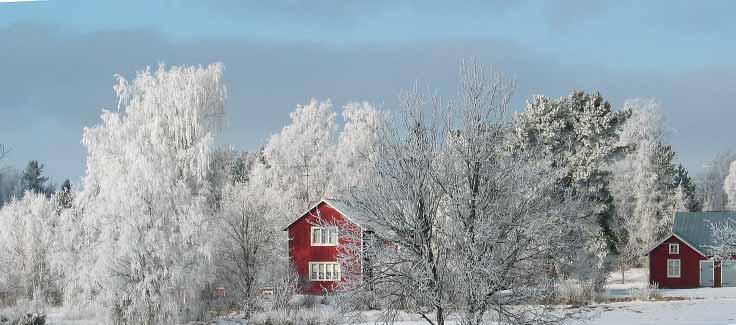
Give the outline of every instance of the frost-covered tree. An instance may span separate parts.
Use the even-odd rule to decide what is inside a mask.
[[[21,182],[21,174],[15,169],[10,167],[3,169],[0,173],[0,207],[1,207],[15,197],[21,197],[23,193]]]
[[[68,209],[72,207],[73,201],[72,185],[69,179],[66,179],[62,184],[60,189],[55,193],[55,199],[57,203],[59,209]]]
[[[267,280],[274,280],[264,275],[276,271],[274,267],[279,261],[286,262],[277,256],[277,249],[282,246],[281,237],[277,235],[278,216],[273,211],[273,198],[264,194],[263,190],[256,183],[240,182],[225,185],[223,189],[222,208],[217,220],[218,230],[217,256],[215,257],[218,278],[225,284],[229,292],[228,296],[244,310],[249,313],[254,307],[257,285],[262,284]]]
[[[687,170],[682,164],[678,164],[674,171],[674,175],[672,183],[673,187],[677,188],[677,198],[675,204],[677,211],[692,212],[696,212],[702,210],[702,203],[697,196],[697,188],[695,183],[694,183]]]
[[[87,166],[82,190],[75,198],[78,223],[74,249],[78,255],[66,271],[70,278],[66,289],[71,302],[96,304],[105,307],[109,322],[135,324],[171,324],[191,318],[202,318],[197,309],[197,300],[210,272],[210,258],[213,243],[212,228],[213,203],[208,183],[214,135],[220,126],[224,112],[225,89],[222,78],[223,67],[219,63],[205,67],[160,67],[155,72],[148,69],[139,73],[132,82],[120,77],[114,88],[119,98],[119,106],[117,112],[103,111],[101,125],[84,130],[83,143],[87,149]]]
[[[572,191],[561,192],[558,181],[566,171],[551,166],[547,160],[537,156],[539,148],[530,148],[508,152],[505,146],[513,128],[506,117],[513,84],[501,75],[486,76],[481,66],[465,65],[463,70],[462,97],[450,105],[448,124],[451,130],[447,150],[448,174],[438,179],[445,180],[440,187],[445,191],[446,199],[443,205],[446,217],[451,277],[451,291],[458,299],[463,324],[486,324],[490,322],[509,324],[547,324],[562,320],[539,301],[550,301],[554,294],[554,278],[549,266],[570,259],[569,252],[582,251],[588,232],[581,229],[585,224],[578,221],[591,211],[587,205],[571,195]]]
[[[383,289],[379,294],[389,310],[394,310],[399,306],[406,306],[410,311],[418,313],[430,323],[444,324],[450,303],[447,298],[449,273],[448,247],[443,243],[443,230],[444,219],[440,211],[445,194],[437,180],[443,175],[441,160],[445,133],[441,130],[442,122],[439,118],[436,103],[430,113],[424,112],[428,105],[424,97],[416,92],[402,92],[400,99],[401,113],[396,122],[387,125],[371,157],[371,165],[378,177],[370,179],[362,186],[354,190],[352,200],[357,207],[368,212],[367,217],[373,225],[378,242],[387,242],[401,249],[386,249],[381,245],[377,245],[378,251],[367,253],[374,256],[373,279],[367,283]]]
[[[569,96],[553,99],[542,96],[535,96],[528,102],[525,110],[516,117],[512,148],[527,150],[537,149],[553,169],[562,170],[558,182],[561,193],[570,191],[573,196],[582,198],[592,204],[593,209],[586,218],[580,219],[581,226],[580,230],[589,234],[581,236],[590,241],[584,244],[585,250],[570,252],[578,255],[566,263],[558,266],[561,272],[572,275],[581,280],[590,280],[596,290],[601,290],[607,273],[608,253],[614,249],[615,240],[612,227],[613,211],[613,198],[610,192],[609,184],[611,176],[608,166],[619,158],[625,147],[619,143],[619,130],[630,114],[628,110],[617,111],[612,109],[599,93],[590,94],[574,90]]]
[[[715,259],[720,260],[734,260],[734,256],[736,256],[736,221],[731,220],[715,223],[711,223],[708,225],[713,239],[713,245],[709,247],[712,251]]]
[[[673,215],[676,208],[678,197],[677,189],[683,185],[681,196],[682,205],[693,206],[688,201],[687,192],[691,190],[685,169],[676,169],[673,163],[675,154],[667,143],[667,134],[658,103],[652,100],[635,99],[626,101],[623,108],[631,111],[632,115],[624,125],[620,134],[620,145],[629,148],[625,156],[611,167],[614,176],[610,186],[613,194],[616,214],[614,226],[618,241],[617,246],[619,268],[623,272],[629,267],[640,262],[640,252],[670,229]]]
[[[513,84],[497,74],[489,78],[478,65],[464,66],[461,99],[446,104],[438,97],[429,98],[415,91],[402,93],[400,114],[392,121],[387,121],[379,140],[368,159],[375,175],[352,192],[351,204],[360,214],[369,230],[364,236],[368,239],[363,256],[364,278],[348,284],[348,289],[356,291],[356,286],[382,303],[388,318],[401,307],[419,313],[429,324],[445,324],[448,312],[457,311],[463,324],[484,324],[490,321],[513,324],[532,324],[553,323],[561,320],[547,311],[544,301],[550,301],[555,274],[548,268],[588,241],[579,221],[591,212],[587,202],[573,197],[571,191],[560,190],[559,183],[562,171],[552,167],[548,160],[538,157],[538,148],[508,152],[507,138],[512,135],[512,125],[504,118]],[[355,250],[348,250],[344,257],[349,258]]]
[[[270,138],[260,153],[249,179],[279,193],[279,208],[285,221],[302,212],[318,200],[325,197],[340,198],[364,179],[371,177],[370,170],[366,166],[366,157],[377,141],[382,123],[387,117],[386,113],[367,103],[350,103],[345,106],[342,113],[344,122],[341,131],[337,126],[337,116],[330,101],[319,101],[312,99],[308,105],[299,105],[291,115],[291,123]]]
[[[577,194],[587,198],[597,206],[595,216],[609,245],[614,241],[611,231],[612,208],[611,197],[608,186],[610,174],[607,168],[618,156],[623,149],[618,140],[618,132],[631,113],[625,110],[619,111],[613,110],[608,102],[598,93],[589,94],[579,91],[573,91],[569,96],[553,99],[537,95],[527,102],[526,110],[517,116],[516,137],[514,145],[523,149],[535,147],[541,148],[550,159],[551,165],[564,171],[559,181],[561,186],[566,189],[571,189]]]
[[[27,192],[22,198],[14,199],[0,210],[0,292],[6,293],[19,300],[33,301],[34,312],[44,312],[44,308],[50,304],[58,303],[59,294],[58,287],[59,274],[52,269],[53,249],[58,220],[56,212],[56,205],[42,194]]]
[[[332,178],[332,196],[338,198],[345,195],[352,189],[360,185],[367,179],[374,177],[369,164],[370,159],[369,155],[373,153],[372,149],[376,146],[385,125],[385,121],[389,118],[388,113],[377,108],[367,102],[360,103],[350,103],[345,106],[342,113],[344,124],[335,147],[334,158],[334,174]]]
[[[307,105],[298,105],[295,111],[290,114],[291,123],[283,128],[280,132],[272,136],[264,147],[262,155],[265,162],[254,167],[253,177],[262,184],[276,190],[281,193],[280,203],[284,221],[307,209],[310,204],[328,194],[333,160],[329,158],[333,155],[332,151],[336,137],[336,115],[332,109],[331,101],[319,101],[312,99]]]
[[[727,210],[732,211],[736,210],[736,160],[730,164],[730,170],[724,181],[723,189],[727,196]]]
[[[728,202],[728,197],[724,190],[724,183],[726,178],[730,171],[730,167],[733,161],[736,161],[736,152],[729,150],[722,152],[718,153],[711,161],[704,165],[705,171],[699,178],[699,182],[702,186],[697,187],[700,196],[703,202],[702,211],[724,211]]]

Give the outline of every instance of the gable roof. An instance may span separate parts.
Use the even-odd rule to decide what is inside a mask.
[[[711,224],[715,224],[724,223],[730,220],[736,222],[736,212],[677,212],[674,218],[674,222],[672,228],[672,233],[675,234],[694,248],[708,255],[712,255],[712,251],[711,246],[715,245],[715,241],[712,235],[711,228]]]
[[[645,256],[647,255],[653,250],[669,239],[669,238],[674,237],[678,239],[686,245],[688,246],[704,257],[708,257],[708,255],[703,252],[696,247],[685,240],[681,237],[674,233],[670,233],[656,243],[652,245],[647,249],[643,255]]]
[[[304,217],[310,214],[310,212],[319,206],[324,203],[328,205],[338,212],[346,219],[356,225],[362,229],[364,228],[366,218],[364,218],[364,214],[358,209],[351,205],[346,201],[334,199],[323,199],[319,201],[305,212],[282,229],[284,231],[288,230],[291,226]]]

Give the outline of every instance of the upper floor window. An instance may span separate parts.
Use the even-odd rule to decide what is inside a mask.
[[[311,242],[312,246],[336,246],[338,242],[338,232],[337,228],[333,227],[311,227]]]
[[[669,246],[669,254],[679,254],[679,244],[675,243],[670,243]]]

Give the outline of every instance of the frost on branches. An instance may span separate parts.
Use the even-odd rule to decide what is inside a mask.
[[[120,100],[117,112],[103,111],[101,125],[84,130],[83,143],[87,149],[87,165],[82,192],[78,194],[78,209],[83,212],[79,222],[80,241],[86,244],[78,250],[81,257],[67,274],[73,278],[66,292],[81,304],[88,303],[104,307],[109,321],[115,323],[156,324],[172,324],[181,320],[200,317],[196,303],[207,277],[212,240],[208,226],[212,213],[209,188],[206,182],[214,134],[220,127],[224,112],[225,89],[222,80],[223,67],[219,63],[205,67],[160,67],[154,72],[149,69],[139,73],[132,82],[120,77],[114,88]]]
[[[515,125],[513,147],[528,151],[536,147],[547,160],[552,168],[562,170],[558,183],[562,189],[569,190],[575,195],[586,199],[594,206],[594,210],[587,219],[581,219],[582,229],[590,240],[586,245],[586,249],[575,264],[584,263],[592,263],[595,268],[571,266],[576,269],[597,270],[594,274],[580,275],[595,279],[595,287],[600,290],[605,279],[604,262],[614,243],[614,237],[611,227],[613,212],[612,198],[609,187],[611,175],[607,168],[625,148],[619,144],[618,133],[622,125],[629,116],[629,111],[614,111],[599,93],[589,94],[574,90],[570,95],[555,100],[539,95],[527,102],[526,110],[517,116]]]
[[[6,298],[16,299],[18,303],[22,301],[31,302],[32,312],[45,312],[44,308],[50,304],[59,303],[60,297],[58,287],[59,273],[53,269],[53,251],[58,221],[58,216],[56,212],[56,204],[41,194],[28,192],[21,198],[12,200],[0,210],[0,293],[4,293]],[[3,305],[12,301],[0,301]]]
[[[692,202],[694,193],[689,177],[682,166],[675,167],[673,163],[674,153],[667,143],[667,134],[658,103],[652,100],[627,100],[624,107],[632,112],[632,116],[624,125],[621,131],[620,144],[629,148],[628,153],[611,167],[614,177],[610,185],[615,198],[616,214],[614,226],[618,239],[619,267],[622,271],[631,266],[637,266],[641,261],[641,252],[671,229],[674,211],[695,208]]]
[[[363,266],[368,275],[362,280],[341,284],[341,290],[364,290],[363,298],[376,299],[384,309],[387,321],[400,309],[420,314],[429,324],[445,324],[449,313],[457,313],[462,324],[484,324],[491,322],[514,324],[542,324],[563,321],[547,309],[546,304],[554,299],[554,285],[557,275],[552,267],[568,257],[568,251],[580,249],[589,239],[578,222],[591,212],[588,202],[559,187],[560,171],[549,164],[538,146],[531,146],[526,150],[509,151],[507,146],[512,128],[505,114],[513,84],[499,75],[488,77],[480,66],[464,66],[462,96],[457,102],[444,103],[440,98],[428,98],[415,91],[401,93],[401,112],[395,121],[386,123],[385,130],[370,156],[371,167],[376,176],[352,193],[351,203],[364,214],[364,223],[369,229]]]
[[[306,105],[298,105],[295,111],[291,113],[291,123],[271,137],[263,149],[260,163],[255,166],[250,180],[260,183],[263,188],[277,194],[283,222],[287,222],[295,215],[301,213],[321,198],[338,198],[363,180],[370,177],[370,171],[365,165],[365,158],[378,138],[379,129],[387,114],[366,103],[351,103],[345,106],[343,112],[344,125],[342,130],[338,131],[336,117],[330,101],[318,101],[313,99]]]
[[[727,196],[727,202],[728,202],[727,206],[729,211],[736,211],[736,160],[730,164],[729,172],[724,181],[723,189]]]

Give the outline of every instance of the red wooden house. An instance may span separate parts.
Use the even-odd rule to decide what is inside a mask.
[[[354,208],[344,201],[324,199],[319,202],[288,225],[283,230],[288,232],[288,244],[289,258],[300,279],[299,284],[301,292],[305,294],[321,294],[325,292],[331,292],[341,281],[345,281],[347,276],[361,273],[360,256],[354,259],[344,258],[348,254],[361,254],[355,251],[355,247],[362,247],[362,242],[365,231],[360,222],[361,218]],[[354,261],[349,265],[345,265],[345,260]],[[341,255],[343,262],[337,260]],[[362,241],[356,244],[355,240]]]
[[[711,232],[711,224],[723,223],[729,220],[736,220],[736,212],[677,212],[675,216],[671,233],[648,249],[646,253],[649,259],[649,283],[655,283],[661,288],[686,288],[732,286],[736,286],[736,262],[730,260],[720,261],[714,258],[711,247],[715,245],[714,239]]]

